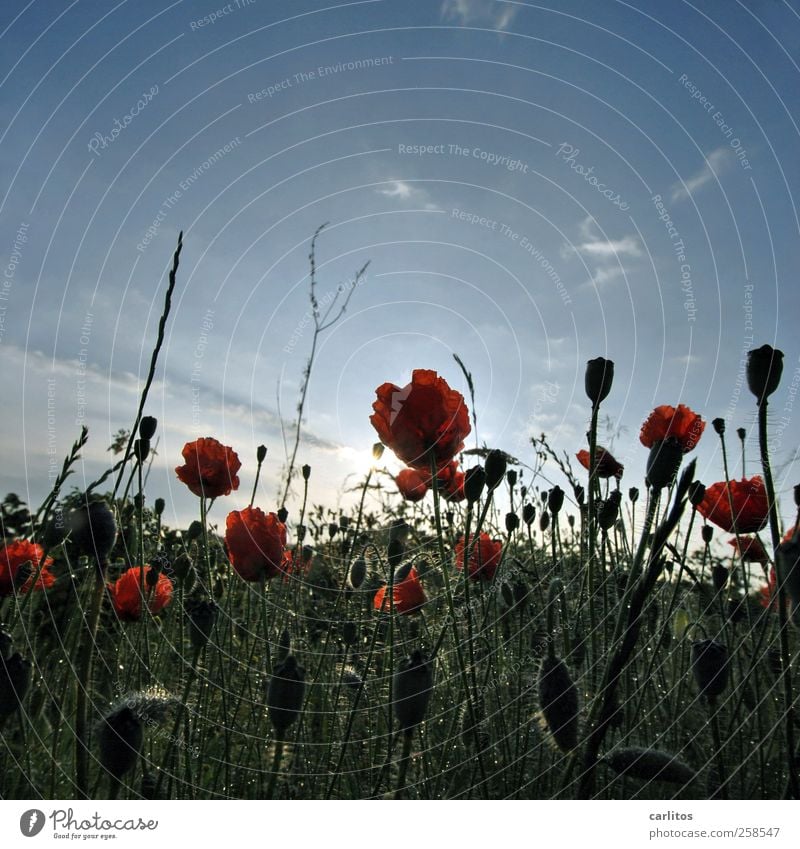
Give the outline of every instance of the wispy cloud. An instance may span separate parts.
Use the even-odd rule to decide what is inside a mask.
[[[687,199],[691,195],[698,191],[705,185],[720,176],[727,168],[732,160],[732,151],[727,147],[723,146],[714,150],[707,155],[705,165],[697,172],[681,183],[675,184],[672,188],[672,201],[674,202]]]
[[[406,200],[421,193],[421,191],[405,181],[395,180],[387,186],[383,188],[377,189],[378,193],[387,197],[393,198],[397,198],[401,200]]]
[[[508,28],[519,10],[519,6],[503,2],[492,2],[492,0],[444,0],[441,11],[443,20],[455,20],[464,25],[475,23],[487,23],[496,29],[503,30]]]

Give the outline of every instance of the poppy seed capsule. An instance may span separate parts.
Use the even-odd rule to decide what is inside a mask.
[[[311,471],[311,466],[307,464],[304,464],[301,469],[301,473],[304,481],[308,481],[310,479]]]
[[[12,714],[21,705],[30,686],[32,675],[32,663],[21,656],[18,651],[7,658],[0,658],[0,720]]]
[[[187,615],[189,626],[188,631],[191,644],[195,649],[201,649],[207,645],[217,617],[218,607],[213,601],[200,599],[190,599],[186,606]]]
[[[502,481],[505,475],[507,463],[505,454],[501,450],[493,449],[488,452],[484,462],[484,467],[486,478],[486,485],[489,491],[494,490]]]
[[[538,682],[539,702],[546,724],[556,743],[564,751],[570,751],[576,748],[578,743],[578,693],[565,664],[560,658],[547,656],[542,661]]]
[[[424,718],[433,688],[433,672],[431,664],[420,650],[416,649],[401,662],[393,678],[393,704],[394,712],[401,730],[408,731],[420,724]]]
[[[523,507],[522,512],[523,520],[527,526],[531,525],[535,519],[536,513],[536,506],[530,503],[526,503]]]
[[[267,703],[270,719],[276,732],[280,737],[287,730],[298,717],[302,707],[305,693],[304,670],[298,666],[294,655],[289,655],[280,665],[276,667],[270,680],[267,696]]]
[[[285,507],[281,507],[277,512],[278,519],[281,523],[285,524],[289,514],[288,510]]]
[[[673,436],[666,439],[656,441],[651,448],[647,461],[646,478],[648,485],[657,491],[669,486],[674,482],[683,457],[683,449],[680,442]]]
[[[729,674],[729,659],[727,647],[719,642],[710,639],[698,640],[692,644],[692,671],[701,694],[709,698],[720,695],[727,686]]]
[[[757,399],[757,404],[761,405],[777,389],[782,375],[783,365],[783,352],[773,348],[769,345],[764,345],[759,348],[749,351],[747,355],[746,375],[749,389]]]
[[[516,485],[518,476],[517,471],[513,469],[509,469],[506,474],[506,479],[509,487],[513,489]]]
[[[548,529],[550,522],[550,516],[548,512],[543,512],[540,517],[539,524],[540,530],[544,533]]]
[[[482,466],[474,466],[466,471],[464,481],[464,492],[466,500],[470,504],[475,503],[480,497],[486,482],[486,476]]]
[[[564,491],[559,486],[555,486],[550,491],[548,495],[548,508],[554,516],[558,514],[563,506],[564,500]]]
[[[139,435],[140,439],[150,441],[155,435],[157,428],[157,418],[150,416],[143,416],[139,425]]]
[[[719,417],[712,420],[711,424],[716,433],[721,436],[725,434],[725,420]]]
[[[266,458],[267,454],[267,448],[264,444],[257,446],[256,458],[258,464],[262,464]]]
[[[353,562],[349,571],[348,580],[350,587],[354,590],[359,589],[366,577],[367,569],[367,565],[364,558],[358,558]]]
[[[165,509],[165,500],[160,497],[155,499],[154,504],[154,511],[156,516],[160,517],[163,513]]]
[[[688,784],[696,778],[696,773],[686,764],[669,754],[659,750],[634,747],[612,750],[603,759],[617,774],[648,781],[661,781],[683,785]]]
[[[701,532],[702,539],[706,543],[710,543],[713,537],[713,527],[707,524],[702,527]]]
[[[99,564],[105,566],[116,541],[117,531],[117,525],[113,514],[107,503],[99,499],[73,511],[70,516],[70,523],[72,539],[83,553],[89,556],[94,556]]]
[[[704,485],[698,481],[694,481],[689,485],[688,492],[689,500],[692,506],[696,508],[701,504],[705,496],[706,490]]]
[[[729,575],[729,570],[725,567],[719,564],[715,564],[712,568],[712,579],[713,585],[716,591],[719,592],[723,590],[727,583]]]
[[[630,487],[628,494],[630,502],[635,504],[638,500],[639,496],[639,490],[635,487]]]
[[[118,780],[134,767],[143,743],[143,729],[141,719],[130,707],[125,706],[107,715],[101,722],[98,734],[98,744],[101,766]]]
[[[617,520],[621,499],[621,494],[619,490],[614,490],[607,499],[601,502],[598,512],[598,522],[602,530],[607,531],[611,529]]]
[[[738,438],[743,442],[746,438],[747,433],[745,428],[741,427],[740,427],[736,430]]]
[[[612,387],[614,374],[614,362],[601,357],[587,361],[585,376],[585,391],[587,396],[594,405],[599,405],[608,395]]]
[[[510,534],[514,532],[519,528],[520,522],[519,518],[516,513],[510,512],[505,515],[505,525],[507,533]]]

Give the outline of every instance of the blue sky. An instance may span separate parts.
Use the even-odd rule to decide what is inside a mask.
[[[160,444],[148,492],[167,497],[169,517],[183,521],[197,506],[172,473],[185,441],[210,434],[235,447],[244,462],[241,489],[226,506],[246,504],[258,443],[269,445],[261,503],[271,509],[284,456],[277,407],[291,420],[311,336],[306,315],[309,238],[320,223],[330,222],[317,243],[319,297],[329,297],[369,259],[369,270],[343,319],[324,336],[311,383],[301,459],[314,467],[312,499],[335,504],[346,475],[366,470],[375,434],[368,421],[375,387],[387,380],[405,384],[413,368],[434,368],[461,390],[466,388],[452,353],[459,353],[476,380],[479,440],[533,462],[528,436],[545,431],[558,449],[582,448],[589,411],[583,390],[584,361],[601,354],[616,361],[615,387],[603,409],[620,428],[613,450],[626,465],[625,486],[640,485],[646,453],[637,441],[638,427],[655,404],[684,402],[702,414],[748,428],[749,457],[755,459],[754,405],[742,377],[744,352],[767,341],[786,352],[784,381],[773,399],[774,452],[787,520],[797,471],[800,359],[797,271],[800,258],[798,127],[800,5],[780,0],[753,2],[491,2],[487,0],[321,2],[6,2],[0,11],[2,288],[2,486],[38,503],[83,420],[91,437],[78,478],[91,480],[103,470],[112,433],[131,422],[156,333],[167,269],[179,229],[186,235],[174,309],[148,409],[160,421]],[[708,483],[722,476],[717,440],[709,428],[697,451],[700,477]]]

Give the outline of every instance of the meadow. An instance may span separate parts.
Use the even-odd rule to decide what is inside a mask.
[[[599,356],[586,364],[585,391],[592,410],[584,445],[558,446],[536,436],[520,458],[497,446],[465,447],[475,425],[473,399],[451,388],[447,378],[415,362],[411,383],[365,389],[364,414],[375,428],[374,466],[358,484],[352,508],[343,514],[315,501],[315,470],[303,464],[302,411],[314,357],[309,362],[282,499],[270,498],[258,484],[269,445],[247,458],[209,434],[187,443],[174,464],[176,477],[197,499],[197,519],[183,529],[162,523],[166,502],[144,485],[159,425],[146,406],[179,268],[180,242],[174,258],[150,374],[131,426],[119,434],[110,468],[85,490],[70,488],[70,476],[90,435],[80,432],[49,495],[37,508],[9,493],[3,502],[0,571],[0,798],[314,799],[800,798],[796,703],[800,611],[800,525],[781,527],[770,462],[768,404],[781,381],[782,353],[766,344],[749,352],[746,378],[757,416],[760,453],[740,479],[729,476],[729,455],[744,449],[744,435],[679,403],[642,411],[639,447],[647,458],[647,478],[635,482],[597,438],[602,405],[614,390],[614,362]],[[719,440],[723,462],[716,481],[697,481],[692,453],[700,440]],[[315,302],[312,242],[311,308],[318,334],[345,309],[360,275],[337,305]],[[232,511],[224,502],[235,491],[253,492],[249,507]],[[392,452],[407,468],[392,476],[383,467],[384,452]],[[547,482],[540,472],[546,463],[559,469],[560,483]]]

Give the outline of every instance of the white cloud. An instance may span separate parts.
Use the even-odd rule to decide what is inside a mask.
[[[686,199],[705,185],[719,176],[730,164],[732,157],[732,152],[728,147],[722,146],[712,151],[706,158],[705,166],[700,170],[681,183],[675,184],[672,188],[672,201],[674,202]]]
[[[579,244],[576,249],[579,253],[598,258],[610,258],[620,256],[626,256],[637,257],[641,256],[641,249],[637,238],[629,235],[617,240],[596,239]]]
[[[464,25],[476,23],[487,23],[497,30],[507,30],[519,10],[519,6],[504,2],[491,2],[491,0],[444,0],[441,11],[443,20],[455,20]]]
[[[391,182],[389,186],[385,188],[377,189],[378,193],[387,197],[405,200],[421,192],[408,183],[400,180],[396,180]]]

